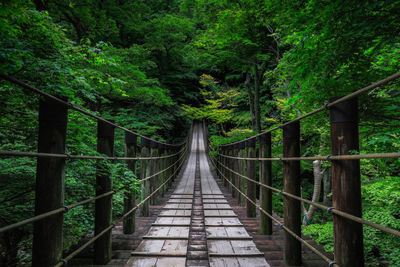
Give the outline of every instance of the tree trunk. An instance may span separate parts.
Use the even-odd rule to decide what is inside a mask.
[[[314,162],[313,160],[314,172],[314,187],[312,199],[313,202],[318,202],[320,197],[321,185],[321,178],[322,180],[321,169],[322,161],[320,160],[315,160]],[[303,221],[303,225],[307,225],[311,223],[316,207],[312,205],[310,205],[309,210],[305,210],[304,205],[302,201],[304,216]]]
[[[260,133],[261,132],[261,128],[260,101],[259,102],[260,96],[260,85],[259,87],[260,81],[260,76],[262,75],[259,71],[257,63],[255,63],[254,66],[254,110],[255,124],[255,128],[256,132]]]
[[[250,72],[247,72],[246,77],[246,79],[244,83],[247,89],[249,97],[249,102],[250,110],[252,121],[252,127],[256,132],[256,121],[254,103],[254,97],[250,84]]]

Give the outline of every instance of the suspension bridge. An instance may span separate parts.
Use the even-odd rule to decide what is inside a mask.
[[[250,266],[364,266],[363,237],[362,226],[371,227],[400,238],[400,232],[362,218],[361,204],[360,159],[400,158],[400,153],[352,154],[351,151],[359,151],[357,96],[384,85],[400,77],[398,73],[346,96],[331,99],[322,107],[279,126],[243,140],[213,148],[209,147],[207,125],[205,121],[194,121],[184,142],[170,144],[156,141],[99,116],[62,98],[51,95],[1,72],[2,79],[40,95],[39,118],[38,152],[0,151],[0,157],[28,157],[37,158],[37,166],[35,196],[35,216],[0,228],[0,234],[28,225],[33,224],[32,266]],[[331,207],[303,198],[300,191],[300,161],[323,160],[331,162],[333,203]],[[65,189],[64,174],[65,162],[74,159],[97,160],[96,185],[96,195],[65,206],[64,193]],[[300,121],[319,112],[328,112],[330,116],[331,146],[332,155],[305,157],[300,155]],[[71,109],[97,120],[97,151],[101,156],[67,154],[65,148],[68,113]],[[334,254],[327,253],[311,239],[301,234],[301,202],[307,203],[332,214],[334,229]],[[82,239],[81,243],[67,251],[63,249],[63,215],[74,208],[94,203],[95,215],[93,232]],[[139,177],[140,194],[128,187],[114,188],[107,165],[104,161],[112,162],[125,161],[129,169]],[[271,157],[271,132],[282,129],[283,154],[279,157]],[[272,161],[281,162],[283,170],[283,188],[272,187],[271,165]],[[125,132],[125,157],[115,156],[114,145],[115,129]],[[121,190],[124,194],[124,213],[119,218],[113,219],[113,196]],[[272,211],[272,193],[282,195],[284,206],[283,219]],[[261,195],[257,200],[257,186]]]

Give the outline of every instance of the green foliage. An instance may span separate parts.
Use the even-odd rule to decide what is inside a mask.
[[[333,252],[334,249],[333,244],[333,223],[331,222],[326,222],[328,223],[322,225],[318,224],[313,224],[306,226],[302,226],[302,233],[306,235],[311,235],[316,242],[321,245],[323,245],[324,249],[329,252]]]
[[[75,2],[64,0],[30,1],[19,0],[0,2],[0,70],[49,93],[65,97],[71,102],[124,126],[161,141],[176,142],[182,140],[190,119],[207,120],[212,148],[251,136],[254,117],[250,111],[250,93],[258,80],[261,123],[262,129],[268,129],[320,107],[332,97],[347,94],[398,71],[400,66],[399,1],[276,1],[235,1],[201,0],[163,1],[159,0],[107,1],[86,0]],[[400,151],[399,103],[400,99],[399,80],[359,97],[360,123],[360,154],[388,152]],[[364,218],[399,230],[399,159],[361,160]],[[38,98],[7,82],[0,81],[0,150],[35,151],[37,146],[37,117]],[[32,216],[33,209],[35,166],[34,159],[0,159],[0,182],[1,226]],[[329,155],[330,151],[328,112],[321,112],[301,121],[301,152],[302,156]],[[94,194],[96,162],[84,160],[68,161],[66,172],[66,203],[74,203]],[[70,110],[68,119],[67,152],[71,154],[96,155],[96,121]],[[398,240],[365,226],[366,259],[370,262],[387,261],[399,266]],[[93,229],[93,204],[71,210],[65,216],[65,247],[71,247]],[[304,228],[304,232],[312,235],[328,249],[332,249],[332,226],[330,217],[317,212],[312,225]],[[112,175],[114,186],[137,190],[136,178],[124,163],[103,162]],[[13,233],[14,244],[1,239],[1,248],[10,249],[21,246],[23,253],[19,264],[30,264],[31,225]],[[309,199],[312,195],[313,165],[308,162],[301,162],[303,196]],[[282,133],[280,129],[272,133],[272,157],[282,156]],[[272,162],[273,186],[282,188],[282,166],[280,162]],[[124,155],[124,133],[116,129],[115,146],[116,155]],[[123,195],[123,191],[114,196],[114,217],[121,215]],[[282,196],[273,195],[275,212],[282,214]]]

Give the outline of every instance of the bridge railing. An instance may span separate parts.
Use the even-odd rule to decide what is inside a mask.
[[[37,158],[36,186],[35,191],[35,216],[0,228],[0,234],[34,222],[33,237],[32,266],[62,266],[94,242],[94,264],[105,264],[111,260],[112,252],[112,246],[111,231],[119,222],[123,221],[123,233],[128,234],[135,233],[135,222],[136,210],[141,207],[141,214],[149,217],[149,202],[156,202],[156,198],[162,195],[177,176],[182,166],[188,150],[187,140],[177,144],[171,144],[160,142],[137,133],[70,103],[66,99],[51,95],[5,74],[0,72],[1,78],[21,87],[29,90],[42,96],[39,102],[39,121],[38,152],[0,151],[0,157],[28,157]],[[65,177],[65,160],[77,160],[96,160],[96,195],[73,204],[64,205]],[[79,206],[95,202],[95,221],[93,237],[67,256],[63,258],[63,243],[62,238],[64,213]],[[68,114],[70,108],[97,120],[97,152],[102,156],[84,155],[72,155],[65,152]],[[129,169],[140,177],[119,188],[114,188],[110,177],[111,173],[106,161],[110,162],[125,161]],[[124,192],[124,211],[121,217],[112,222],[112,209],[113,195],[119,192]],[[114,156],[114,129],[121,129],[125,134],[125,157]],[[142,191],[140,202],[136,203],[138,197],[132,184],[139,182]],[[140,164],[140,173],[137,173],[138,167],[136,163]]]
[[[246,200],[247,217],[256,217],[256,209],[260,210],[260,234],[272,234],[272,221],[278,224],[285,232],[285,246],[284,257],[287,265],[301,265],[301,243],[327,262],[331,266],[340,266],[345,267],[364,266],[363,237],[362,224],[372,227],[400,238],[400,232],[362,218],[360,166],[360,159],[400,158],[400,153],[386,153],[355,155],[351,151],[359,151],[358,116],[357,96],[395,80],[400,77],[399,72],[383,80],[342,97],[332,99],[324,106],[271,129],[245,139],[218,147],[211,156],[211,160],[224,184],[232,189],[232,195],[238,197],[240,202]],[[334,241],[334,260],[330,259],[307,242],[301,236],[301,202],[307,203],[317,208],[325,210],[333,215]],[[332,166],[332,196],[333,206],[329,207],[306,199],[301,197],[300,178],[300,161],[319,160],[330,161]],[[329,111],[330,117],[331,147],[331,155],[324,156],[304,157],[300,156],[300,120],[324,111]],[[278,158],[271,157],[271,132],[283,128],[283,156]],[[284,204],[284,222],[283,224],[272,214],[272,192],[277,192],[283,196]],[[283,189],[272,187],[272,161],[278,161],[283,163]],[[260,186],[260,200],[258,205],[256,199],[256,185]],[[256,180],[256,162],[259,162],[259,181]],[[256,154],[258,148],[258,158]]]

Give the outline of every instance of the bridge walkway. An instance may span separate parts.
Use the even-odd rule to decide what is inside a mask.
[[[207,159],[202,131],[200,125],[195,125],[189,157],[181,179],[176,188],[138,247],[133,252],[126,266],[248,266],[269,266],[265,259],[264,254],[259,251],[252,239],[228,203],[213,176]]]

